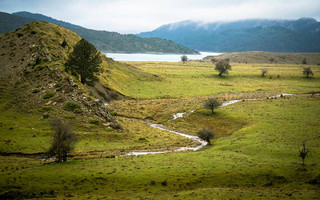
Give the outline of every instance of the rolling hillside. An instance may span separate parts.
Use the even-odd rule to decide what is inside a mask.
[[[107,123],[113,127],[117,124],[103,104],[113,99],[122,99],[126,97],[121,92],[123,85],[122,78],[127,80],[131,77],[138,78],[152,78],[152,74],[143,73],[128,65],[119,63],[101,54],[103,71],[99,77],[100,81],[93,86],[84,85],[79,81],[77,77],[66,72],[64,65],[75,44],[81,39],[77,34],[63,27],[51,23],[35,21],[29,24],[25,25],[13,32],[5,33],[0,35],[0,42],[2,46],[0,50],[0,67],[1,71],[0,76],[0,95],[2,102],[5,101],[6,109],[13,109],[13,112],[25,112],[41,114],[45,117],[56,118],[61,118],[72,115],[76,122],[87,122],[91,118]],[[76,112],[71,112],[64,109],[65,104],[71,101],[79,105],[79,110]],[[61,45],[64,40],[68,43],[66,46]]]
[[[320,52],[320,23],[311,18],[303,18],[296,20],[246,20],[231,22],[223,22],[207,23],[207,24],[191,21],[185,21],[172,24],[164,25],[152,31],[138,34],[138,36],[145,37],[157,37],[171,40],[187,47],[201,51],[228,52],[251,51],[287,52]]]

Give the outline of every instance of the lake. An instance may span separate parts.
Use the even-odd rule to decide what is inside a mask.
[[[180,62],[181,60],[181,55],[185,55],[189,58],[187,59],[196,60],[201,59],[207,56],[212,55],[218,55],[223,53],[211,52],[200,52],[200,54],[198,55],[178,54],[162,54],[134,53],[130,54],[126,53],[105,53],[106,56],[112,58],[113,60],[120,61],[154,61],[173,62]]]

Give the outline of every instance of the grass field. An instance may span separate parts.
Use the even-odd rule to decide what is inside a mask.
[[[148,62],[128,62],[142,71],[156,75],[157,79],[148,79],[144,80],[132,79],[127,79],[127,83],[123,91],[129,96],[140,99],[169,98],[175,98],[201,96],[207,96],[215,94],[224,93],[254,92],[259,91],[268,91],[284,93],[294,93],[317,92],[320,90],[320,79],[319,75],[320,71],[320,66],[310,66],[316,76],[310,80],[303,77],[301,65],[271,64],[244,64],[238,63],[232,64],[232,69],[226,77],[219,78],[212,63],[199,63],[199,62],[183,64],[184,63]],[[261,77],[261,68],[267,68],[268,72],[266,77]]]
[[[265,65],[238,64],[232,65],[233,69],[225,78],[218,78],[211,65],[202,63],[163,63],[133,62],[137,69],[156,75],[154,79],[129,80],[121,86],[125,94],[141,100],[122,100],[111,102],[107,106],[114,114],[118,115],[117,120],[126,128],[121,131],[109,130],[102,125],[84,124],[75,124],[74,129],[80,138],[72,157],[68,162],[59,164],[25,156],[0,156],[0,191],[1,197],[11,196],[27,198],[92,199],[319,199],[320,164],[320,131],[320,98],[318,94],[296,95],[287,98],[265,99],[265,97],[281,93],[290,93],[299,94],[320,91],[319,67],[311,66],[316,77],[308,79],[304,78],[300,66],[290,65],[270,65],[267,77],[260,77],[260,70]],[[1,127],[0,132],[1,152],[10,152],[32,153],[41,152],[50,145],[50,128],[48,120],[41,119],[40,113],[16,113],[13,108],[6,108],[8,100],[2,95],[0,101],[2,111],[0,117]],[[150,120],[180,131],[193,134],[204,127],[214,130],[216,136],[210,145],[196,152],[187,152],[140,156],[127,156],[116,158],[106,158],[133,150],[163,149],[193,144],[187,139],[149,127],[143,120]],[[217,109],[213,115],[207,110],[203,109],[203,102],[212,95],[223,101],[232,99],[259,98],[255,101],[244,101]],[[306,166],[302,166],[298,151],[303,140],[312,153],[306,159]],[[172,120],[172,113],[196,110],[182,118]]]

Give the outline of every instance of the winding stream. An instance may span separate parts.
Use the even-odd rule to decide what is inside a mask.
[[[149,152],[143,151],[134,151],[124,155],[125,156],[136,156],[143,155],[158,154],[174,152],[185,151],[187,150],[196,151],[207,145],[207,142],[196,136],[194,136],[179,132],[171,130],[165,127],[161,124],[148,123],[151,127],[159,129],[165,131],[169,132],[188,138],[192,140],[200,143],[201,144],[195,147],[177,147],[179,148],[173,150],[159,151],[153,151],[155,152],[147,151]],[[222,107],[237,103],[242,101],[257,100],[259,99],[242,99],[240,100],[234,100],[228,101],[223,103],[220,107]],[[193,111],[172,114],[173,118],[172,120],[174,120],[178,118],[184,117],[185,115],[193,113],[196,110],[191,110]],[[291,95],[293,94],[282,93],[284,94],[268,97],[269,98],[275,98],[287,96]]]

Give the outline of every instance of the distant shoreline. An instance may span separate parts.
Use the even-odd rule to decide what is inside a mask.
[[[103,52],[106,56],[111,58],[117,61],[145,61],[166,62],[179,62],[181,61],[181,57],[182,55],[186,55],[187,56],[189,60],[200,60],[208,56],[214,56],[222,54],[223,53],[211,52],[199,52],[199,54],[184,54],[164,53],[150,53],[152,52],[144,53],[122,53],[116,52],[118,53],[112,52]]]

